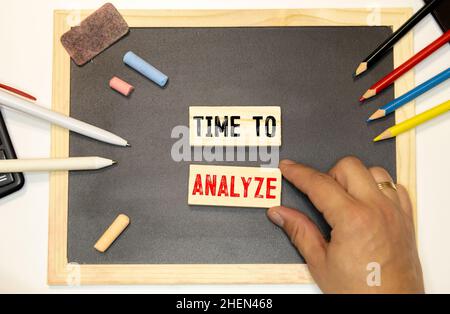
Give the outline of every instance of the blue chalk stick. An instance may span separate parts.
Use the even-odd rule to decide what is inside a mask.
[[[168,77],[150,64],[132,52],[130,51],[125,54],[123,58],[123,62],[146,77],[162,87],[164,87],[168,81]]]

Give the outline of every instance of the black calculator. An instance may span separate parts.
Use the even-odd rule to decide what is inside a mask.
[[[24,177],[22,173],[0,173],[0,199],[19,190],[24,186],[25,181]],[[0,159],[15,159],[17,158],[5,123],[2,115],[0,111]]]

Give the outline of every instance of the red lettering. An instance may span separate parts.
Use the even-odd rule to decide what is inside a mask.
[[[219,186],[219,190],[217,194],[217,196],[221,196],[223,193],[226,196],[228,196],[228,193],[227,180],[225,175],[223,175],[221,179],[220,185]]]
[[[239,193],[235,193],[234,191],[235,183],[235,176],[233,176],[231,177],[230,188],[230,196],[233,197],[240,197],[240,194]]]
[[[266,178],[262,177],[241,177],[243,192],[240,192],[241,188],[240,183],[236,184],[236,176],[232,175],[220,175],[220,183],[218,180],[218,175],[205,174],[205,182],[202,182],[202,174],[196,174],[195,180],[192,192],[192,195],[202,195],[211,196],[240,198],[238,197],[249,198],[249,191],[252,181],[256,181],[253,185],[257,184],[253,198],[258,199],[276,199],[276,193],[274,192],[277,188],[277,178],[271,177]],[[218,182],[219,186],[217,186]]]
[[[255,180],[259,182],[258,185],[258,186],[255,193],[255,198],[263,198],[263,195],[260,194],[263,182],[264,182],[264,178],[262,177],[255,177]]]
[[[200,174],[197,174],[193,189],[192,195],[197,195],[195,194],[199,193],[199,195],[203,195],[202,183],[201,179],[202,179]]]
[[[248,196],[248,188],[250,184],[252,179],[251,177],[247,179],[246,181],[244,177],[241,177],[241,178],[243,185],[244,189],[244,193],[243,197],[247,198]]]
[[[270,194],[270,191],[275,189],[276,187],[270,184],[271,182],[275,182],[278,180],[275,178],[267,178],[266,193],[266,198],[269,199],[273,199],[277,198],[275,196]]]
[[[209,195],[209,192],[211,192],[211,195],[214,196],[215,196],[216,192],[216,175],[212,175],[213,179],[211,181],[211,177],[210,175],[206,175],[205,190],[205,195]]]

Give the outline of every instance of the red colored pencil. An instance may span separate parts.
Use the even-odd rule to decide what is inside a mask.
[[[36,98],[33,96],[29,94],[15,88],[0,83],[0,88],[4,89],[8,91],[16,94],[31,100],[34,101],[36,101]]]
[[[414,56],[386,76],[370,87],[368,91],[360,98],[360,102],[370,98],[376,95],[385,89],[396,81],[400,77],[441,47],[446,43],[450,41],[450,29],[432,43],[426,47]]]

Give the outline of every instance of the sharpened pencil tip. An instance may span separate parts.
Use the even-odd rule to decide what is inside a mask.
[[[381,109],[379,109],[373,113],[369,118],[370,121],[372,121],[386,116],[386,111]]]
[[[128,143],[127,142],[126,147],[131,147],[131,145],[132,144]]]
[[[117,161],[113,160],[112,163],[112,165],[114,165],[118,163]]]
[[[354,74],[355,76],[356,77],[363,73],[367,70],[368,66],[367,62],[363,62],[361,63],[360,63]]]
[[[376,142],[387,139],[392,138],[393,136],[388,128],[387,130],[386,130],[379,135],[373,139],[373,142]]]
[[[370,89],[364,93],[365,94],[361,96],[360,101],[361,102],[373,97],[377,94],[375,89]]]

